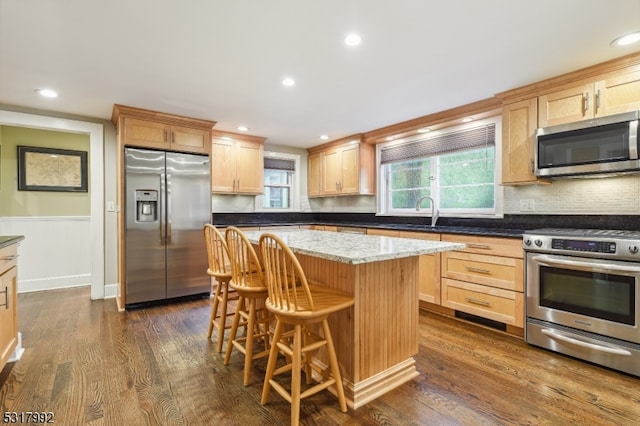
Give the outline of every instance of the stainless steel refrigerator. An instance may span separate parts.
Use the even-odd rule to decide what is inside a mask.
[[[209,156],[138,149],[126,147],[125,154],[126,225],[125,236],[125,308],[132,308],[155,303],[161,303],[184,297],[209,294],[211,286],[207,271],[207,256],[202,231],[203,225],[211,221],[210,171]]]

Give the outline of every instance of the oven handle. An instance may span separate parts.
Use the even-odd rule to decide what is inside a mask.
[[[548,329],[542,329],[541,332],[552,339],[555,339],[578,346],[584,347],[595,350],[612,354],[617,355],[625,356],[629,356],[633,355],[629,351],[622,349],[599,345],[570,337],[564,335],[555,331]]]
[[[632,264],[623,262],[617,263],[614,261],[607,262],[599,261],[596,259],[590,259],[587,261],[580,261],[568,260],[564,257],[562,257],[551,255],[538,254],[532,256],[530,260],[545,264],[551,266],[555,264],[580,268],[589,270],[602,269],[600,270],[614,271],[630,273],[636,273],[640,272],[640,266],[632,266]]]

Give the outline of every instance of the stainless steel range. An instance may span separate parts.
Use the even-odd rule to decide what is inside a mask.
[[[640,377],[640,305],[638,299],[640,295],[640,232],[626,231],[607,231],[580,229],[549,229],[530,230],[524,234],[523,245],[526,255],[526,315],[525,338],[528,343],[635,375]]]

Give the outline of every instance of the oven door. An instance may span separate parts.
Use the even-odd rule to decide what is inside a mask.
[[[526,313],[527,317],[608,337],[636,343],[640,343],[638,298],[640,278],[640,264],[634,263],[535,253],[527,253],[526,262],[526,278],[527,290]]]

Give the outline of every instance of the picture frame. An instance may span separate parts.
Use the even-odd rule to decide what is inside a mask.
[[[46,191],[69,192],[88,192],[87,161],[88,155],[86,151],[80,151],[64,149],[27,146],[18,146],[18,191]]]

